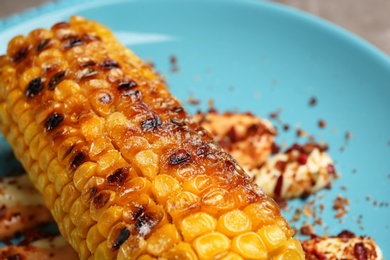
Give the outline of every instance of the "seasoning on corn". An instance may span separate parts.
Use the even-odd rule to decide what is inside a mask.
[[[2,132],[37,188],[43,195],[47,206],[51,211],[62,233],[82,259],[126,259],[168,257],[173,260],[185,256],[202,259],[221,258],[237,255],[252,257],[250,247],[262,257],[270,259],[285,254],[277,250],[288,244],[296,245],[288,249],[295,252],[296,259],[304,259],[302,249],[292,236],[292,229],[286,225],[271,242],[259,232],[266,227],[278,227],[280,215],[279,207],[255,185],[236,162],[216,144],[205,130],[190,120],[178,101],[169,93],[164,82],[149,65],[145,64],[116,40],[107,28],[79,17],[72,17],[69,22],[58,23],[49,30],[38,29],[25,36],[16,36],[9,44],[7,54],[0,57],[0,120]],[[205,229],[197,234],[189,234],[186,228],[194,230],[197,216],[205,219],[198,227]],[[240,229],[231,220],[236,215],[248,228]]]

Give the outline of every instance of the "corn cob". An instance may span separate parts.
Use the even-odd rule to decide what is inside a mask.
[[[170,94],[164,82],[150,65],[144,63],[116,40],[108,29],[92,21],[79,17],[72,17],[69,22],[58,23],[49,30],[38,29],[25,36],[16,36],[8,45],[7,55],[0,57],[0,114],[1,130],[37,188],[42,194],[61,232],[83,259],[304,259],[303,252],[298,241],[292,237],[293,231],[280,213],[278,205],[255,185],[236,162],[216,144],[205,130],[190,120],[179,102]]]

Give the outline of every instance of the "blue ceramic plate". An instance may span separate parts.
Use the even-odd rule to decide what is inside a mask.
[[[336,234],[344,229],[374,237],[383,249],[385,256],[390,256],[390,194],[390,61],[388,57],[367,43],[336,27],[311,16],[271,3],[259,1],[217,0],[180,1],[176,0],[110,1],[102,0],[83,2],[71,0],[45,6],[11,18],[0,23],[0,54],[5,52],[7,42],[15,35],[25,33],[37,27],[45,27],[76,14],[95,19],[111,28],[124,43],[144,59],[153,61],[159,71],[166,76],[172,92],[184,102],[191,96],[202,101],[199,106],[186,105],[191,112],[201,109],[207,109],[207,100],[212,99],[219,110],[249,110],[264,117],[281,108],[281,119],[291,127],[289,131],[280,130],[279,143],[306,142],[304,138],[297,138],[293,129],[297,125],[320,141],[326,141],[330,147],[329,152],[336,162],[337,169],[342,175],[329,190],[320,192],[321,200],[313,196],[305,200],[290,201],[288,208],[296,209],[314,198],[317,210],[320,203],[325,205],[324,211],[316,214],[323,219],[323,225],[315,227],[317,233]],[[334,217],[336,212],[332,208],[333,201],[339,193],[350,200],[348,214],[341,220]],[[5,163],[10,153],[8,146],[1,142],[1,170],[5,173],[11,164]],[[173,54],[177,59],[178,71],[172,74],[170,58]],[[315,96],[319,102],[313,108],[308,105],[309,99]],[[327,127],[321,130],[317,124],[319,119],[326,120]],[[348,130],[353,136],[346,142],[345,134]],[[285,213],[289,220],[292,215],[292,210]],[[314,219],[301,217],[311,224]]]

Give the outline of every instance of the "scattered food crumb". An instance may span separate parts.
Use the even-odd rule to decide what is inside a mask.
[[[315,97],[311,97],[309,101],[309,106],[315,106],[317,103],[317,98]]]
[[[336,218],[341,218],[345,215],[347,214],[349,202],[349,199],[345,198],[340,194],[339,194],[333,202],[333,209],[335,209],[337,211],[335,215]]]
[[[367,201],[370,201],[371,197],[370,195],[367,195],[366,198]]]
[[[215,104],[214,99],[209,99],[208,101],[208,105],[209,109],[213,109],[215,106]]]
[[[200,104],[200,100],[193,98],[195,97],[190,96],[187,101],[188,101],[189,104],[194,105],[199,105]]]
[[[296,136],[299,137],[306,137],[307,136],[307,132],[302,129],[298,128],[296,131]]]
[[[348,188],[344,185],[343,184],[340,188],[342,189],[340,190],[346,191],[347,189]]]
[[[300,232],[304,235],[309,236],[313,235],[315,232],[313,226],[307,223],[305,225],[304,223],[300,229]]]
[[[318,119],[318,126],[321,128],[325,128],[327,124],[326,123],[324,120],[320,119],[319,121]]]
[[[273,79],[272,78],[271,83],[273,86],[277,85],[278,81],[277,79]]]
[[[352,173],[355,174],[357,173],[357,169],[352,169]]]
[[[301,213],[302,213],[300,209],[299,208],[295,210],[293,216],[291,220],[292,222],[296,222],[300,220],[301,218]]]
[[[179,69],[177,65],[177,59],[175,55],[171,55],[170,57],[171,71],[172,72],[174,73],[175,72],[179,71]]]
[[[283,130],[286,131],[290,130],[289,129],[289,125],[288,124],[284,124],[283,126]]]

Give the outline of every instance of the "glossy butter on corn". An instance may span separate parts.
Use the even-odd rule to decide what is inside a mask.
[[[277,204],[262,192],[227,153],[223,152],[206,131],[190,120],[178,100],[171,95],[164,82],[155,72],[151,66],[144,63],[116,40],[107,28],[79,17],[72,17],[69,23],[64,22],[54,25],[50,30],[38,29],[25,36],[18,36],[9,42],[7,54],[0,58],[0,111],[1,129],[17,157],[21,161],[35,185],[42,194],[62,233],[83,259],[243,259],[286,259],[286,255],[303,260],[303,253],[299,243],[292,237],[293,231],[281,216]]]

